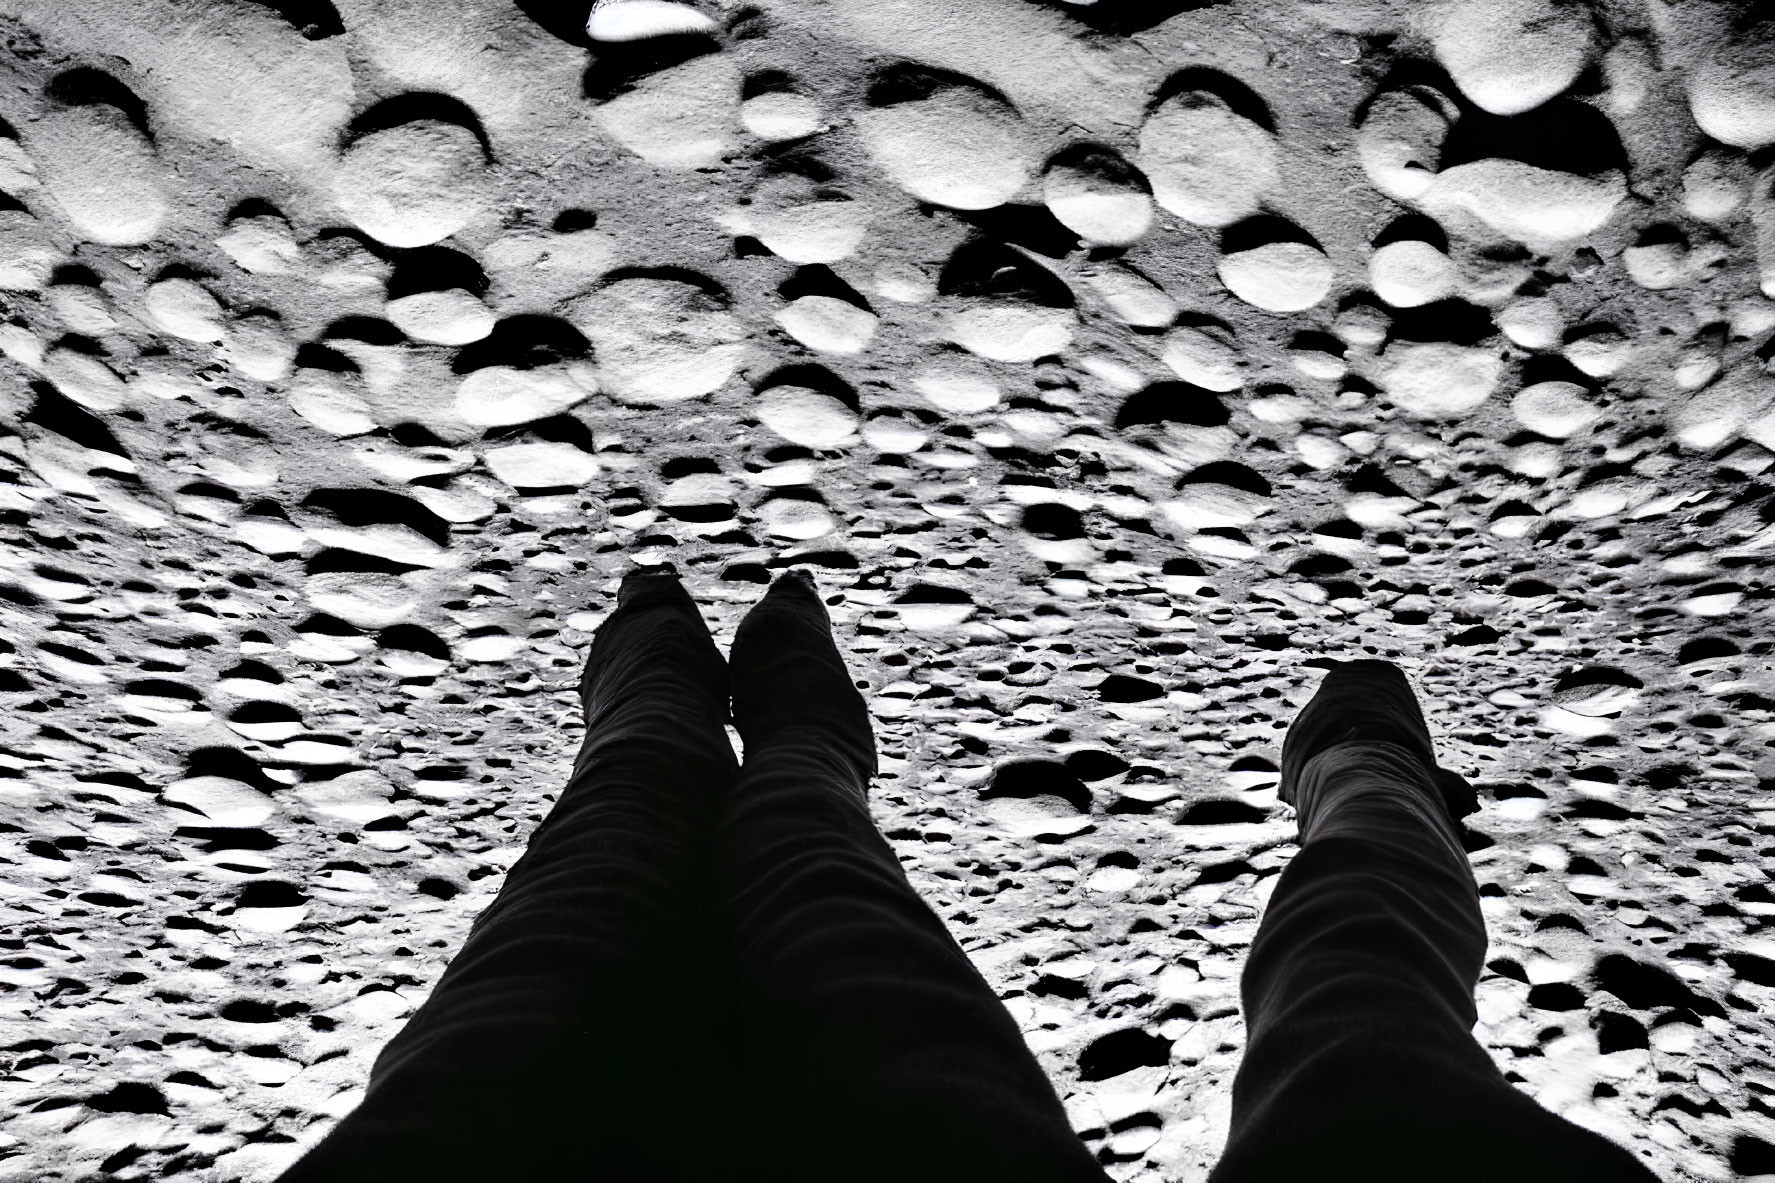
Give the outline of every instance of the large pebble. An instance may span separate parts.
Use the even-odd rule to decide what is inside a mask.
[[[332,779],[302,784],[294,794],[310,811],[353,824],[362,824],[397,815],[399,811],[390,799],[394,791],[394,785],[374,770],[359,769]]]
[[[1015,300],[978,298],[968,301],[948,316],[947,338],[981,357],[1004,362],[1026,362],[1061,353],[1071,341],[1076,318],[1070,309],[1048,307]]]
[[[1518,161],[1492,158],[1455,166],[1438,174],[1419,198],[1424,209],[1439,217],[1455,212],[1469,214],[1499,233],[1524,244],[1559,243],[1581,238],[1600,228],[1627,193],[1625,178],[1616,170],[1595,176],[1583,176],[1538,168]]]
[[[751,234],[778,256],[796,264],[832,263],[852,255],[866,236],[871,217],[870,206],[828,186],[817,185],[803,176],[781,175],[766,180],[751,191],[749,203],[728,217],[736,232]]]
[[[1364,115],[1356,136],[1357,155],[1372,183],[1386,195],[1405,202],[1414,201],[1424,194],[1435,178],[1440,150],[1455,114],[1447,97],[1428,87],[1418,86],[1386,93],[1376,98]]]
[[[557,414],[579,403],[597,390],[588,367],[548,366],[525,370],[504,366],[491,366],[468,373],[458,385],[454,408],[466,422],[482,427],[520,424]]]
[[[162,794],[162,800],[194,809],[218,826],[228,828],[257,827],[271,818],[277,809],[276,801],[262,791],[238,780],[212,775],[185,778],[168,786]]]
[[[998,405],[1001,397],[1000,388],[985,367],[974,361],[959,356],[928,364],[912,375],[912,386],[933,408],[949,414],[970,415],[989,410]]]
[[[155,238],[170,212],[169,178],[148,141],[120,110],[109,105],[95,104],[51,111],[26,127],[26,144],[39,169],[45,186],[79,232],[96,243],[117,246],[139,245]]]
[[[781,385],[764,390],[758,397],[758,415],[765,425],[791,443],[817,449],[833,448],[854,442],[859,424],[859,415],[840,399],[828,393],[794,385]]]
[[[159,281],[149,286],[144,300],[145,308],[153,324],[162,331],[187,340],[206,343],[221,341],[224,335],[222,308],[214,296],[200,284],[189,278],[173,278]]]
[[[1722,44],[1716,57],[1696,64],[1685,75],[1691,112],[1701,129],[1715,139],[1738,148],[1756,150],[1775,142],[1775,46],[1767,37],[1759,42],[1747,39],[1743,45]]]
[[[493,329],[496,320],[485,304],[472,294],[461,289],[419,292],[389,301],[385,309],[389,321],[414,340],[443,345],[458,346],[485,338]]]
[[[1511,409],[1518,421],[1528,430],[1550,438],[1565,440],[1599,421],[1603,412],[1590,401],[1586,389],[1574,383],[1554,380],[1534,384],[1521,390],[1512,398]]]
[[[1232,391],[1242,384],[1239,355],[1224,331],[1194,326],[1183,326],[1172,331],[1165,339],[1159,358],[1180,378],[1202,388],[1219,392]]]
[[[711,167],[737,145],[737,121],[741,71],[728,54],[708,54],[647,76],[633,88],[602,104],[596,111],[597,123],[617,142],[652,165],[681,170]]]
[[[1089,242],[1110,246],[1129,245],[1144,236],[1153,224],[1153,202],[1146,187],[1131,166],[1117,158],[1085,158],[1051,165],[1043,180],[1043,194],[1046,205],[1057,220]]]
[[[455,124],[430,119],[410,122],[362,136],[344,152],[335,175],[334,198],[341,209],[356,226],[390,247],[415,247],[436,243],[462,229],[481,215],[487,203],[486,166],[480,141],[468,130]]]
[[[817,501],[785,497],[776,497],[768,500],[759,507],[759,516],[766,532],[772,536],[799,541],[811,540],[829,533],[837,527],[839,521],[826,506]]]
[[[1147,120],[1140,131],[1137,163],[1151,184],[1154,199],[1164,208],[1193,224],[1214,227],[1227,225],[1256,212],[1263,196],[1277,181],[1276,145],[1272,133],[1236,113],[1217,97],[1200,92],[1188,92],[1168,99]]]
[[[1588,63],[1593,29],[1587,13],[1577,5],[1540,0],[1455,0],[1435,11],[1431,48],[1460,90],[1479,107],[1498,115],[1514,115],[1531,109],[1567,90]]]
[[[126,402],[126,388],[122,379],[99,358],[86,353],[58,346],[47,351],[42,367],[44,373],[69,399],[90,410],[104,412],[118,410]]]
[[[1415,240],[1402,240],[1389,243],[1376,249],[1370,259],[1370,286],[1383,301],[1395,307],[1415,307],[1442,299],[1454,293],[1458,285],[1458,274],[1451,259],[1431,243]]]
[[[1223,256],[1217,266],[1217,274],[1227,289],[1246,303],[1273,312],[1290,312],[1303,310],[1317,304],[1329,294],[1333,279],[1333,270],[1329,259],[1317,248],[1302,242],[1280,241]]]
[[[695,284],[670,279],[637,278],[620,280],[575,301],[568,306],[567,317],[596,346],[600,387],[619,400],[663,404],[701,397],[719,388],[735,371],[745,355],[746,330],[723,301]]]
[[[397,576],[380,572],[335,571],[308,575],[303,594],[315,608],[363,629],[381,629],[408,619],[418,605],[417,593]]]
[[[1502,375],[1503,361],[1497,354],[1482,348],[1470,348],[1442,342],[1402,342],[1393,344],[1385,351],[1379,383],[1389,399],[1405,414],[1413,418],[1428,420],[1456,417],[1476,409],[1488,399]]]
[[[578,487],[597,474],[601,467],[597,459],[569,443],[553,441],[538,441],[511,444],[487,449],[484,454],[486,464],[496,477],[514,488],[531,488]]]
[[[1114,264],[1093,269],[1087,276],[1087,281],[1117,318],[1126,324],[1142,327],[1159,327],[1169,324],[1179,311],[1178,303],[1155,283],[1126,266]]]
[[[48,281],[60,254],[44,225],[25,210],[0,210],[0,291],[35,291],[41,289]]]
[[[874,314],[847,301],[829,296],[810,295],[799,297],[773,316],[776,323],[803,345],[815,350],[840,354],[858,354],[866,348],[875,330],[878,318]]]
[[[712,33],[717,28],[713,19],[693,6],[668,0],[601,0],[593,5],[587,23],[587,33],[593,41],[622,42],[678,34]]]
[[[294,273],[300,264],[301,249],[295,240],[287,222],[280,218],[263,215],[238,219],[216,240],[216,244],[241,268],[253,274],[284,275]]]
[[[804,138],[827,130],[818,104],[808,96],[790,92],[774,91],[754,96],[744,101],[740,108],[740,121],[749,133],[767,141],[780,141]]]
[[[918,100],[864,110],[854,117],[869,156],[888,178],[918,200],[959,209],[988,209],[1007,202],[1033,174],[1038,162],[1037,141],[1014,110],[971,86],[948,86]]]

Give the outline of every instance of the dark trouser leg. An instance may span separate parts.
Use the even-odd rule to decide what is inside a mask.
[[[647,576],[625,582],[624,601],[597,633],[582,682],[588,729],[571,780],[426,1003],[381,1052],[363,1103],[283,1178],[287,1180],[636,1179],[707,1178],[707,1169],[686,1157],[712,1144],[700,1134],[725,1099],[706,1095],[693,989],[707,985],[696,956],[708,943],[694,871],[706,867],[706,846],[715,803],[731,786],[736,764],[725,730],[726,668],[690,598],[669,577]]]
[[[780,1179],[998,1183],[1104,1179],[1010,1015],[937,916],[916,893],[871,817],[865,787],[876,766],[869,716],[831,639],[826,612],[810,586],[791,573],[780,580],[742,624],[733,652],[736,723],[745,745],[741,777],[718,831],[738,969],[761,1023],[754,1037],[773,1044],[780,1064],[758,1118],[781,1139]]]
[[[1301,766],[1295,790],[1302,823],[1301,847],[1273,892],[1243,973],[1241,990],[1249,1039],[1235,1083],[1231,1131],[1212,1183],[1310,1178],[1371,1183],[1425,1179],[1502,1183],[1646,1180],[1655,1178],[1624,1149],[1543,1109],[1509,1084],[1470,1032],[1476,1020],[1473,996],[1487,944],[1476,884],[1432,766],[1424,758],[1429,738],[1402,717],[1400,744],[1368,735],[1322,748]]]

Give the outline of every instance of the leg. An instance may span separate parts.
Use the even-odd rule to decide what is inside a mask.
[[[670,1123],[704,1106],[692,1032],[681,1030],[700,1009],[687,994],[702,977],[691,954],[703,947],[694,869],[704,866],[713,808],[732,780],[737,765],[725,733],[727,670],[692,601],[672,576],[636,574],[625,580],[619,606],[597,633],[582,682],[588,731],[568,785],[425,1004],[379,1054],[364,1102],[283,1177],[287,1181],[538,1178],[669,1180],[705,1176],[676,1160],[686,1139]]]
[[[1331,672],[1291,728],[1284,746],[1282,795],[1300,809],[1301,848],[1276,885],[1241,978],[1249,1043],[1235,1083],[1231,1132],[1212,1183],[1299,1179],[1502,1181],[1646,1181],[1655,1178],[1624,1149],[1543,1109],[1510,1085],[1470,1033],[1477,1018],[1473,998],[1487,943],[1476,885],[1454,819],[1477,806],[1466,783],[1435,765],[1428,732],[1406,679],[1388,662],[1349,662]]]
[[[792,571],[779,579],[741,625],[733,650],[734,718],[746,751],[740,779],[718,829],[719,863],[731,909],[734,958],[757,1022],[753,1037],[771,1045],[780,1068],[768,1087],[781,1097],[767,1120],[784,1152],[776,1178],[1017,1183],[1106,1178],[1072,1130],[1057,1096],[1008,1012],[933,911],[918,896],[870,816],[865,785],[877,766],[868,712],[831,639],[828,619],[810,580]]]

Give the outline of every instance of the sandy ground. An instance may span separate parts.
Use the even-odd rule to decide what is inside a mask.
[[[1242,1036],[1236,974],[1295,831],[1274,790],[1282,729],[1317,684],[1316,658],[1394,658],[1421,690],[1444,761],[1479,787],[1471,844],[1493,942],[1476,1035],[1543,1105],[1623,1142],[1671,1180],[1775,1175],[1774,697],[1766,568],[1775,540],[1775,26],[1762,8],[1662,0],[1180,3],[942,0],[607,5],[588,39],[585,6],[469,0],[8,0],[0,9],[0,697],[8,718],[0,751],[0,1179],[270,1179],[355,1102],[375,1051],[421,1001],[552,800],[580,731],[573,680],[622,573],[636,562],[676,562],[724,643],[775,567],[811,564],[871,702],[885,750],[875,809],[908,870],[1015,1012],[1087,1139],[1119,1180],[1199,1180],[1220,1148]]]

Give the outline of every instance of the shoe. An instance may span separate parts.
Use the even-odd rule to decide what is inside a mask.
[[[793,567],[782,573],[738,625],[729,661],[734,725],[749,753],[766,746],[775,736],[812,730],[834,746],[868,778],[878,771],[872,723],[867,706],[854,684],[831,635],[831,621],[810,572]]]
[[[1477,796],[1465,779],[1437,765],[1431,737],[1418,701],[1402,671],[1390,661],[1367,659],[1340,662],[1329,670],[1314,696],[1290,724],[1284,740],[1279,795],[1286,804],[1294,805],[1300,771],[1314,755],[1334,745],[1356,741],[1384,742],[1410,750],[1432,776],[1452,821],[1478,811]]]
[[[671,563],[663,563],[652,566],[638,566],[625,575],[619,588],[617,602],[619,608],[633,604],[639,608],[655,603],[676,602],[688,598],[688,593],[683,589],[680,575]]]

